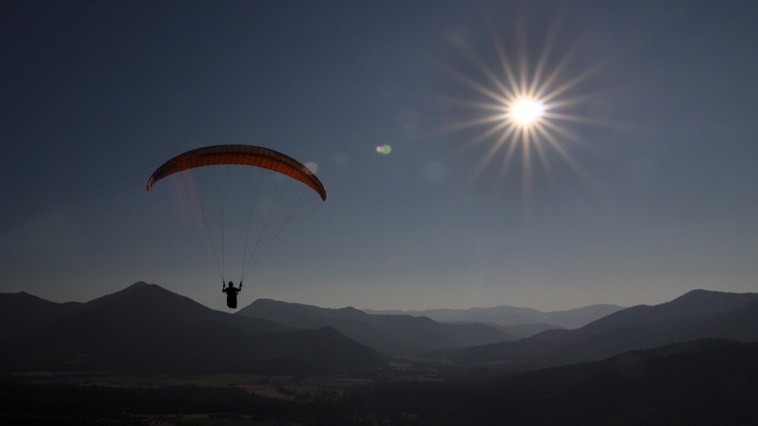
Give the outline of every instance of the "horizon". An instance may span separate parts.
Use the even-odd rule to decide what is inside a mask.
[[[758,93],[751,85],[758,68],[757,2],[588,1],[504,2],[495,0],[368,3],[212,2],[5,2],[0,15],[0,36],[6,68],[0,79],[4,117],[0,131],[5,157],[0,218],[0,292],[25,291],[51,301],[89,300],[121,289],[120,283],[153,282],[213,309],[226,310],[222,281],[244,282],[240,303],[265,298],[317,306],[407,310],[507,306],[556,311],[597,304],[656,305],[696,289],[741,293],[758,291],[758,196],[758,146],[755,142]],[[301,182],[271,172],[254,182],[240,180],[242,192],[230,191],[221,177],[258,167],[205,167],[168,176],[147,192],[146,182],[156,168],[178,154],[208,145],[259,145],[291,156],[321,180],[328,196],[325,201]],[[227,212],[249,215],[224,222]],[[222,208],[207,194],[230,202]]]
[[[61,301],[48,299],[39,295],[23,290],[16,292],[2,292],[6,294],[18,294],[25,293],[53,303],[87,303],[105,296],[111,295],[139,285],[155,286],[178,296],[185,297],[209,309],[229,313],[234,313],[250,305],[259,300],[270,300],[275,302],[311,306],[328,309],[338,309],[351,308],[366,312],[371,311],[384,312],[421,313],[425,311],[444,310],[462,310],[489,309],[503,307],[521,309],[532,309],[544,313],[551,313],[577,310],[594,306],[612,306],[621,308],[621,310],[637,306],[654,306],[670,302],[687,294],[700,291],[712,293],[733,294],[753,294],[757,292],[729,292],[705,289],[692,289],[673,298],[654,303],[626,306],[613,303],[604,303],[584,305],[566,309],[551,310],[528,306],[501,305],[460,307],[444,307],[420,309],[406,309],[359,307],[350,305],[340,306],[326,306],[291,300],[275,299],[263,297],[258,297],[247,303],[242,301],[237,309],[218,308],[204,304],[188,295],[169,289],[159,284],[142,281],[138,281],[113,292],[102,294],[88,300],[65,300]]]

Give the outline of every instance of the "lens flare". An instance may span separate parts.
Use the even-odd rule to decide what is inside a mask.
[[[307,162],[304,164],[306,168],[315,174],[318,173],[319,168],[317,163],[313,161],[309,161],[311,162]]]

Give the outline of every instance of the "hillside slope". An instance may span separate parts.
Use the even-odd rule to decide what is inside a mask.
[[[317,330],[298,330],[263,320],[241,317],[209,309],[185,297],[174,294],[156,285],[138,283],[121,291],[78,306],[76,310],[25,332],[1,339],[4,349],[0,357],[0,367],[4,370],[103,370],[161,372],[304,372],[372,368],[383,365],[383,358],[376,352],[328,328]],[[59,308],[49,305],[51,313]]]

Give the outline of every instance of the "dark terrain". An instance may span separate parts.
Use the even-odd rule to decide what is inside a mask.
[[[405,314],[370,314],[353,308],[329,309],[260,299],[234,315],[216,311],[154,285],[138,283],[119,292],[85,303],[52,303],[25,293],[0,295],[0,424],[203,424],[439,424],[462,425],[513,424],[520,425],[573,424],[593,425],[710,424],[753,425],[758,413],[758,293],[735,294],[695,290],[665,304],[625,308],[575,329],[555,329],[517,340],[491,324],[450,324]]]

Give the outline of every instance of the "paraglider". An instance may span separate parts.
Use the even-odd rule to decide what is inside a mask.
[[[151,174],[146,185],[148,191],[165,179],[175,181],[164,186],[166,197],[182,205],[178,209],[190,228],[204,228],[200,230],[193,229],[195,236],[201,243],[201,249],[212,262],[222,282],[222,290],[227,296],[227,306],[235,309],[237,305],[237,295],[241,290],[242,282],[265,250],[294,216],[303,211],[303,206],[314,198],[313,191],[325,202],[327,195],[324,186],[317,176],[306,166],[293,158],[280,152],[258,146],[236,144],[210,146],[194,149],[175,156],[164,163]],[[228,266],[226,260],[227,254],[239,254],[243,255],[240,267],[239,287],[234,287],[233,282],[226,280]],[[204,170],[222,169],[208,175]],[[242,170],[234,173],[231,169]]]
[[[237,305],[237,295],[242,289],[242,281],[237,289],[235,288],[233,282],[229,280],[228,287],[222,284],[222,292],[227,294],[227,305],[229,308],[236,309]]]

